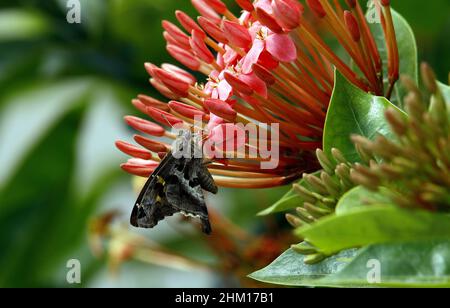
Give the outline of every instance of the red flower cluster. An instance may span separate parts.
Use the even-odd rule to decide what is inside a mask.
[[[170,145],[166,141],[177,137],[162,127],[183,123],[190,125],[195,118],[201,118],[210,138],[225,125],[247,124],[253,123],[267,130],[266,136],[272,133],[270,129],[260,123],[279,123],[279,140],[269,145],[279,147],[279,164],[274,170],[262,170],[258,163],[268,158],[260,155],[258,140],[244,140],[246,148],[256,147],[256,157],[246,156],[242,159],[214,162],[209,168],[218,185],[230,187],[270,187],[284,184],[300,176],[302,172],[316,167],[313,151],[321,146],[324,120],[334,84],[334,69],[338,70],[348,79],[363,90],[377,94],[389,96],[393,85],[398,80],[399,58],[389,1],[375,1],[385,34],[388,53],[390,89],[384,90],[382,62],[373,36],[358,2],[348,0],[346,11],[337,0],[306,0],[308,11],[296,0],[235,0],[243,10],[240,16],[235,16],[221,0],[191,0],[200,15],[196,21],[180,10],[175,13],[181,28],[168,21],[163,21],[164,35],[170,55],[190,70],[200,72],[207,76],[205,83],[199,82],[190,72],[170,64],[164,64],[160,67],[150,63],[144,65],[151,78],[150,83],[171,102],[166,103],[141,94],[133,102],[135,107],[151,118],[153,122],[130,116],[125,118],[130,127],[153,138],[137,135],[133,138],[143,148],[124,142],[117,142],[117,148],[133,157],[121,167],[134,175],[148,176],[158,164],[161,155],[154,155],[170,151]],[[353,68],[334,52],[324,40],[319,28],[334,36],[358,68]]]

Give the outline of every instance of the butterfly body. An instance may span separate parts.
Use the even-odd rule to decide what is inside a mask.
[[[194,153],[199,153],[199,146],[191,131],[182,131],[174,149],[175,152],[169,151],[159,165],[149,177],[135,204],[131,215],[130,222],[134,227],[151,228],[155,226],[166,217],[179,213],[188,216],[199,218],[202,224],[203,233],[210,234],[211,230],[208,213],[205,201],[203,190],[213,193],[217,193],[217,188],[212,177],[207,168],[202,157],[195,157]],[[191,147],[192,153],[188,155],[178,155],[189,147]]]

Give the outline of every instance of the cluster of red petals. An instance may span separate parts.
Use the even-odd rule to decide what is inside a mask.
[[[209,166],[210,170],[219,185],[234,187],[269,187],[281,185],[299,176],[303,171],[314,167],[311,153],[321,146],[324,120],[334,84],[334,69],[338,70],[349,80],[362,89],[380,95],[389,95],[390,90],[384,90],[382,62],[374,39],[358,1],[347,1],[347,8],[342,7],[339,1],[317,0],[306,0],[306,8],[298,0],[235,0],[242,9],[240,16],[234,15],[221,0],[190,0],[200,15],[196,20],[178,10],[175,15],[179,25],[163,20],[164,36],[169,54],[187,69],[164,63],[159,67],[150,63],[145,64],[152,86],[171,101],[167,103],[141,94],[132,101],[135,107],[152,119],[152,122],[135,117],[126,117],[126,122],[136,130],[153,138],[137,135],[133,138],[143,148],[124,142],[117,142],[117,147],[123,152],[134,157],[121,166],[126,171],[139,176],[149,176],[165,152],[170,150],[169,141],[177,137],[162,127],[182,123],[192,124],[194,117],[201,117],[212,138],[214,130],[238,123],[280,123],[280,139],[277,145],[280,149],[280,162],[277,168],[272,170],[261,170],[258,165],[264,158],[260,157],[231,160],[223,164],[219,160]],[[389,80],[392,87],[398,77],[398,51],[390,12],[389,1],[375,0],[385,33],[389,60]],[[356,70],[333,52],[314,27],[318,23],[330,32],[343,47],[358,69]],[[200,72],[207,76],[204,83],[199,82],[191,71]],[[306,10],[312,12],[317,23],[306,17]]]

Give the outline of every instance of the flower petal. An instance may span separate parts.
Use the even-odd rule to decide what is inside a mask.
[[[217,87],[218,94],[218,98],[221,100],[225,101],[228,100],[231,95],[233,89],[232,88],[225,79],[224,79],[220,81]]]
[[[265,45],[263,41],[259,39],[255,39],[253,42],[253,46],[252,47],[244,58],[243,61],[242,68],[242,72],[245,74],[249,74],[252,70],[252,68],[253,64],[257,63],[262,52],[263,52]]]
[[[219,125],[225,122],[224,121],[221,117],[220,117],[212,113],[210,113],[210,119],[207,126],[208,130],[211,132],[211,136],[213,133],[213,129]]]
[[[257,93],[265,98],[267,98],[267,87],[266,83],[257,77],[256,74],[252,73],[250,74],[243,74],[239,75],[239,79],[248,85]]]
[[[266,50],[262,52],[259,59],[258,64],[262,66],[270,71],[275,69],[278,67],[279,63],[279,61],[275,60],[273,56],[267,51]]]
[[[242,125],[237,125],[233,123],[226,123],[218,125],[214,128],[208,140],[215,145],[216,149],[222,151],[232,151],[242,149],[245,145],[247,140],[245,131]]]
[[[295,44],[289,36],[285,34],[270,34],[266,39],[266,48],[269,53],[277,60],[281,62],[291,62],[295,60],[297,56],[297,52]]]

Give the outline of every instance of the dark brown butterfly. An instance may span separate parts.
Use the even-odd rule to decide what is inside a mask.
[[[168,216],[172,216],[176,213],[181,213],[187,216],[191,216],[201,219],[203,233],[211,234],[211,228],[209,220],[208,211],[205,202],[203,190],[216,194],[218,190],[202,156],[194,155],[194,154],[202,153],[201,148],[195,134],[188,130],[182,130],[175,143],[173,150],[167,153],[159,165],[150,176],[142,190],[135,204],[131,215],[130,222],[134,227],[149,228],[156,226],[158,222]],[[186,155],[183,153],[191,153]]]

